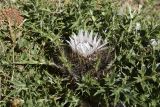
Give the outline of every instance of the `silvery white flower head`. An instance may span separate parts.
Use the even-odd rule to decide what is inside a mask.
[[[160,45],[160,39],[156,40],[157,39],[151,39],[150,42],[153,47],[155,47],[159,45]]]
[[[141,30],[141,24],[138,22],[137,21],[135,29],[137,30]]]
[[[94,36],[93,31],[89,32],[88,31],[80,30],[77,36],[75,33],[70,37],[70,41],[67,41],[74,52],[79,54],[80,55],[84,57],[87,57],[95,53],[103,50],[107,48],[105,47],[107,43],[107,41],[102,41],[102,38],[97,36],[99,35],[97,34],[95,34]]]

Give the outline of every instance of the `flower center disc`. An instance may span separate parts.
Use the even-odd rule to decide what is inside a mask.
[[[77,51],[80,51],[78,52],[82,51],[82,53],[86,53],[92,50],[93,46],[88,42],[80,42],[77,46]]]

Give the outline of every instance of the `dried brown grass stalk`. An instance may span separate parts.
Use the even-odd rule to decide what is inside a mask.
[[[24,19],[25,18],[21,16],[21,13],[18,9],[14,8],[8,8],[0,10],[0,20],[1,22],[5,22],[9,23],[10,21],[11,26],[19,26],[23,23]]]
[[[24,19],[24,17],[22,17],[20,11],[18,9],[14,8],[8,8],[0,10],[0,26],[6,25],[8,26],[9,34],[10,32],[10,37],[14,45],[16,44],[16,40],[19,36],[20,38],[20,36],[22,32],[20,30],[22,27]],[[18,27],[18,31],[17,29]]]

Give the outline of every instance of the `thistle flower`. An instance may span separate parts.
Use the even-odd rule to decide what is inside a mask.
[[[77,36],[75,33],[70,37],[70,41],[67,41],[74,52],[84,57],[86,57],[90,56],[95,53],[101,51],[105,49],[107,47],[105,47],[107,43],[106,41],[102,41],[102,39],[100,36],[99,38],[97,34],[94,35],[92,30],[90,33],[88,31],[80,30]]]

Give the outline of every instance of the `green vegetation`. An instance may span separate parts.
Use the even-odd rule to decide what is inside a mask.
[[[12,26],[15,21],[8,21],[12,19],[5,19],[5,22],[0,23],[0,104],[3,107],[9,106],[16,107],[22,103],[22,107],[103,107],[112,107],[124,104],[127,107],[156,107],[160,106],[160,71],[159,67],[160,59],[160,43],[157,42],[160,38],[160,25],[159,14],[153,8],[153,4],[149,0],[140,11],[135,11],[130,7],[127,8],[126,12],[120,13],[118,3],[111,0],[67,0],[63,3],[52,0],[18,0],[14,3],[5,1],[1,3],[0,8],[5,9],[11,7],[20,10],[24,19],[23,24]],[[107,46],[108,48],[101,57],[93,61],[87,59],[74,56],[67,42],[66,42],[73,33],[77,34],[80,29],[90,31],[92,30],[104,39],[107,38],[108,42]],[[150,39],[156,40],[157,45],[153,46]],[[103,61],[106,57],[109,57],[107,62]]]

